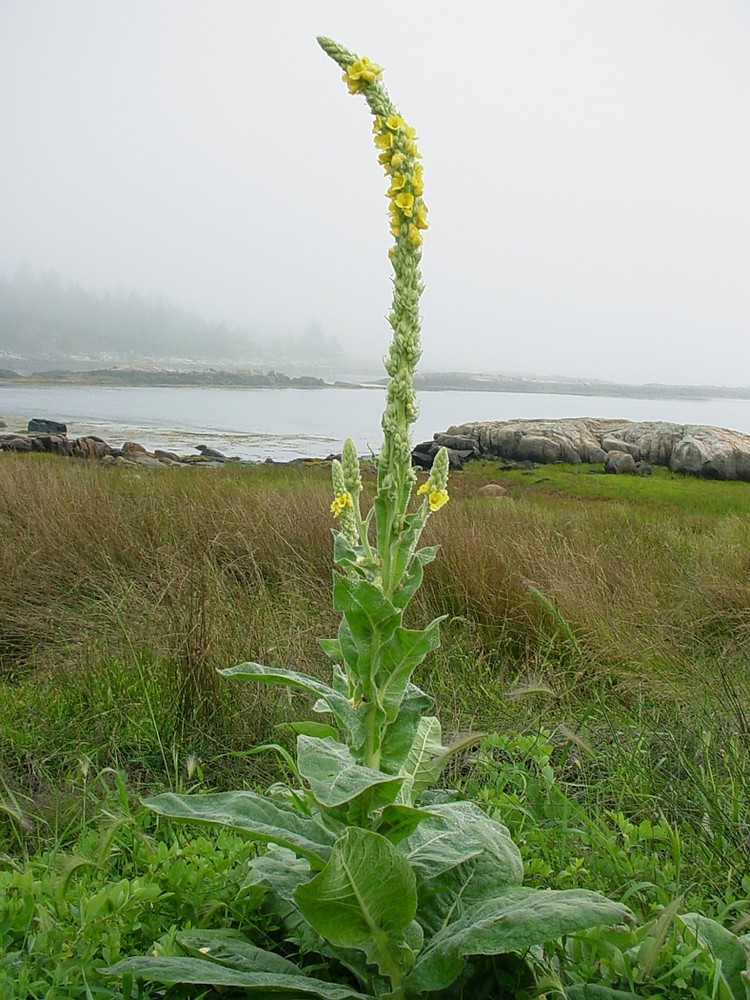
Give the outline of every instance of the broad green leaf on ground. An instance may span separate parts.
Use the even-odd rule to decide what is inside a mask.
[[[434,705],[433,699],[410,681],[406,688],[397,717],[386,729],[381,750],[381,767],[394,775],[400,771],[413,744],[421,717]]]
[[[418,918],[428,934],[435,934],[446,924],[456,920],[467,907],[496,895],[505,888],[520,886],[523,876],[523,865],[519,850],[505,827],[488,816],[475,804],[461,800],[428,807],[433,815],[419,826],[413,835],[399,846],[416,870],[419,902]]]
[[[251,943],[239,932],[225,929],[221,930],[190,930],[177,932],[176,939],[179,945],[193,957],[213,962],[231,968],[244,971],[274,973],[289,975],[298,975],[300,971],[292,962],[275,953],[259,948]]]
[[[295,854],[306,859],[313,868],[322,868],[331,851],[335,836],[314,820],[301,814],[296,808],[282,801],[269,798],[250,791],[231,791],[220,793],[185,795],[166,793],[142,800],[145,806],[159,814],[173,819],[227,826],[245,832],[251,839],[263,843],[274,843],[293,850]]]
[[[294,899],[294,893],[299,885],[310,880],[314,872],[305,860],[297,857],[288,849],[272,845],[253,862],[243,885],[246,889],[265,892],[264,909],[278,920],[287,938],[296,942],[303,951],[320,951],[323,940],[309,925],[302,916]]]
[[[323,700],[328,706],[330,710],[340,721],[350,735],[352,742],[357,743],[362,739],[362,728],[360,716],[350,703],[347,697],[335,689],[311,676],[295,671],[269,667],[251,662],[247,662],[236,666],[217,671],[224,676],[260,683],[284,685],[302,690]]]
[[[440,765],[435,761],[446,749],[442,743],[440,723],[436,717],[424,716],[419,721],[413,744],[399,773],[404,779],[396,801],[403,804],[412,805],[424,789],[435,783],[440,773]]]
[[[313,873],[307,861],[298,857],[290,849],[271,845],[265,852],[251,862],[250,869],[243,883],[245,887],[256,886],[273,892],[280,898],[293,905],[293,892],[302,883],[309,880]]]
[[[679,914],[675,919],[676,925],[681,928],[686,942],[709,952],[713,959],[713,974],[717,987],[716,1000],[748,1000],[750,996],[750,981],[747,977],[747,973],[750,968],[750,956],[736,935],[717,922],[698,913]]]
[[[325,868],[309,882],[299,886],[294,895],[297,904],[304,917],[321,936],[336,946],[364,950],[370,962],[377,964],[383,974],[392,967],[406,928],[415,916],[417,901],[414,873],[406,860],[390,842],[378,834],[357,828],[349,828],[335,844]]]
[[[126,959],[100,971],[106,975],[121,976],[128,973],[143,980],[172,984],[177,983],[243,987],[249,995],[267,996],[273,994],[278,994],[288,997],[310,997],[322,1000],[371,1000],[365,995],[346,987],[316,980],[301,974],[297,975],[236,970],[212,962],[190,957],[154,957],[150,956]]]
[[[490,955],[524,951],[531,946],[541,944],[596,925],[623,923],[633,918],[628,908],[587,890],[543,890],[515,887],[497,893],[466,908],[460,916],[446,925],[427,942],[406,982],[407,990],[417,994],[446,988],[461,974],[467,955]]]
[[[300,735],[297,740],[297,761],[300,774],[308,783],[317,802],[323,807],[334,809],[346,804],[354,805],[356,800],[363,800],[362,819],[371,812],[395,800],[402,783],[401,778],[357,764],[348,747],[330,738],[321,739]]]
[[[374,665],[375,671],[374,680],[380,706],[384,710],[387,722],[392,722],[396,719],[410,676],[430,652],[438,648],[440,644],[439,629],[440,619],[435,619],[427,628],[420,630],[407,629],[399,626],[381,647],[379,657]]]

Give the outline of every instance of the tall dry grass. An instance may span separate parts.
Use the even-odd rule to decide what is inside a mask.
[[[326,468],[176,469],[129,471],[49,457],[0,455],[0,685],[21,691],[31,710],[73,720],[70,749],[97,740],[124,756],[149,743],[141,731],[148,724],[156,744],[198,732],[225,749],[242,719],[244,735],[264,737],[290,711],[287,694],[227,684],[216,677],[216,668],[250,660],[327,674],[329,667],[316,640],[335,634],[338,622],[331,608],[330,490]],[[502,715],[501,696],[508,688],[531,681],[547,684],[562,698],[585,698],[592,685],[625,696],[637,687],[655,698],[724,693],[736,718],[746,718],[747,666],[750,649],[750,523],[743,515],[708,516],[699,509],[661,508],[627,501],[601,503],[514,487],[512,499],[497,501],[474,497],[472,473],[456,478],[453,502],[430,521],[428,540],[442,548],[410,613],[414,622],[445,614],[442,651],[425,666],[419,679],[436,694],[447,722],[492,724]],[[35,739],[33,727],[15,734],[15,745]],[[0,722],[10,700],[0,701]]]

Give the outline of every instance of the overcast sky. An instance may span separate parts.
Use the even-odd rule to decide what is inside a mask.
[[[387,349],[390,276],[386,186],[372,143],[370,119],[362,98],[349,96],[338,69],[317,47],[315,35],[326,34],[383,65],[389,94],[419,135],[431,225],[424,245],[423,368],[584,376],[634,382],[750,384],[750,5],[744,0],[424,0],[355,3],[345,0],[0,0],[0,271],[10,275],[23,261],[97,291],[136,290],[260,332],[301,333],[315,320],[350,353],[377,361]]]

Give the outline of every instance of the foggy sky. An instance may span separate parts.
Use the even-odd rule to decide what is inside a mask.
[[[423,368],[587,376],[634,382],[750,384],[750,6],[738,0],[413,0],[409,3],[287,0],[0,0],[0,271],[10,274],[24,261],[98,291],[136,290],[258,332],[301,333],[315,320],[351,354],[377,362],[387,349],[390,288],[386,186],[372,143],[370,118],[361,97],[349,97],[337,67],[318,48],[314,36],[324,33],[385,66],[384,83],[406,119],[418,128],[431,226],[424,244]]]

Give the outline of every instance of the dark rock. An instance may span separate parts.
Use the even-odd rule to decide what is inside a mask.
[[[44,434],[67,434],[67,426],[65,423],[39,418],[32,418],[28,424],[28,432],[38,432]]]
[[[120,450],[122,454],[126,455],[141,454],[148,454],[147,449],[142,445],[136,442],[126,441]]]
[[[226,461],[227,457],[220,452],[205,445],[201,444],[202,445],[195,446],[196,450],[200,451],[203,458]]]
[[[432,468],[434,457],[435,456],[430,453],[415,449],[412,453],[411,457],[413,465],[421,469],[428,470]]]
[[[6,379],[10,380],[15,379],[19,379],[21,378],[20,374],[14,371],[7,369],[0,369],[0,379]]]
[[[457,435],[436,433],[434,436],[434,442],[438,447],[443,446],[447,448],[461,451],[465,450],[473,452],[477,451],[478,443],[475,438],[469,435]]]

